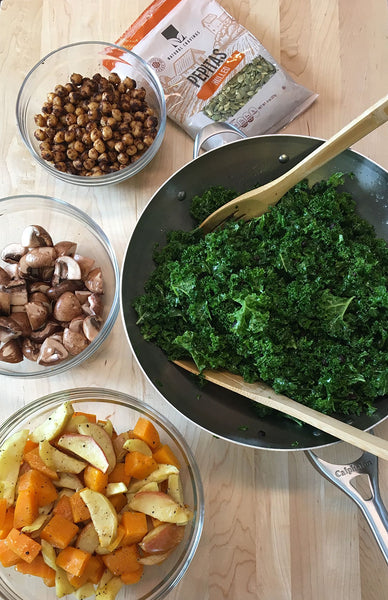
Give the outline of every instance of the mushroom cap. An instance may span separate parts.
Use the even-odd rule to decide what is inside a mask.
[[[22,329],[20,325],[12,318],[8,316],[0,317],[0,342],[6,343],[10,340],[14,339],[22,335]]]
[[[0,268],[0,285],[6,285],[10,282],[11,278],[11,276],[6,270],[1,267]]]
[[[73,356],[77,355],[85,349],[89,344],[88,340],[83,333],[72,330],[69,328],[65,328],[63,334],[63,344],[67,351]]]
[[[66,241],[60,241],[54,245],[55,250],[56,248],[57,256],[59,257],[64,256],[68,256],[73,257],[76,252],[77,247],[77,243],[76,242]]]
[[[23,340],[21,349],[23,356],[27,359],[31,361],[36,362],[38,358],[40,352],[41,344],[30,339],[27,337]]]
[[[0,360],[4,362],[11,363],[17,363],[23,361],[23,356],[20,345],[16,339],[11,339],[3,345],[0,350]]]
[[[37,363],[43,365],[48,366],[59,362],[67,358],[68,353],[64,346],[58,339],[53,336],[49,336],[49,337],[45,339],[41,346],[39,354],[37,358]]]
[[[21,244],[26,248],[32,248],[42,246],[53,246],[52,238],[48,232],[42,227],[38,225],[28,225],[23,231],[21,237]]]
[[[76,290],[79,290],[83,288],[83,282],[81,281],[64,280],[59,283],[55,285],[50,286],[46,293],[50,300],[56,301],[63,293],[68,291],[73,292]]]
[[[34,268],[50,267],[54,266],[57,255],[55,248],[47,246],[32,248],[24,257],[25,262],[29,267]]]
[[[18,263],[23,255],[27,253],[27,248],[20,244],[15,243],[11,243],[4,247],[1,253],[1,259],[5,262],[12,264]]]
[[[30,336],[29,336],[32,341],[37,343],[41,343],[48,337],[60,331],[62,328],[61,324],[49,318],[44,327],[38,330],[32,332]]]
[[[58,278],[59,282],[64,279],[71,280],[82,280],[81,269],[78,263],[70,256],[61,256],[56,259],[55,263],[54,274],[54,278]]]
[[[96,267],[90,271],[85,280],[85,285],[87,289],[94,293],[101,294],[104,292],[103,285],[103,281],[102,272],[100,267]]]
[[[82,314],[82,308],[80,303],[73,292],[66,291],[59,297],[54,306],[53,315],[55,319],[61,322],[70,322],[74,318]]]
[[[102,318],[95,315],[90,315],[84,318],[83,325],[83,331],[87,339],[91,342],[96,338],[100,331],[102,326],[103,322]]]
[[[27,315],[31,325],[32,330],[35,331],[40,329],[44,326],[47,321],[49,311],[47,306],[41,302],[35,301],[26,303],[25,307]]]

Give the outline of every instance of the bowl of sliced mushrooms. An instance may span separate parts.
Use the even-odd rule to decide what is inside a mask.
[[[6,197],[0,200],[0,227],[1,231],[0,264],[0,374],[22,377],[40,377],[60,373],[90,358],[106,339],[117,317],[119,305],[118,301],[119,273],[117,260],[110,242],[99,226],[86,214],[77,208],[63,201],[51,197],[32,195]]]

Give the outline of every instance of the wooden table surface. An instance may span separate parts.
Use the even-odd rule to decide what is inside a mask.
[[[350,499],[321,477],[310,465],[302,452],[280,453],[241,447],[216,438],[188,422],[157,393],[144,377],[130,351],[119,316],[110,337],[97,357],[63,375],[30,381],[1,376],[0,420],[6,418],[18,407],[52,391],[83,386],[100,386],[124,391],[144,400],[165,414],[184,434],[191,446],[201,471],[206,496],[206,514],[203,535],[196,555],[184,578],[168,597],[183,600],[383,600],[388,597],[388,569],[363,517]],[[179,168],[191,160],[193,143],[189,136],[172,123],[168,121],[165,139],[157,155],[144,171],[125,183],[113,187],[96,189],[69,186],[54,179],[32,161],[17,132],[15,122],[15,104],[18,91],[26,73],[42,56],[61,45],[81,40],[101,39],[114,42],[148,4],[148,0],[2,0],[0,6],[0,197],[16,194],[35,193],[54,196],[69,202],[88,212],[103,228],[112,242],[120,264],[129,238],[145,204],[162,183]],[[384,0],[221,0],[221,4],[237,19],[251,30],[294,79],[320,94],[319,98],[309,110],[285,128],[285,132],[327,138],[388,91],[388,4]],[[383,126],[354,147],[388,169],[388,128]],[[380,484],[383,496],[388,500],[388,469],[386,464],[380,464]],[[340,463],[348,450],[338,443],[325,454]],[[376,429],[379,435],[388,437],[387,421]]]

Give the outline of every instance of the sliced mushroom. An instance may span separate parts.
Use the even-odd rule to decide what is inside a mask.
[[[2,346],[0,350],[0,360],[4,362],[11,363],[20,363],[23,359],[23,355],[19,344],[16,339],[11,339]]]
[[[26,259],[26,255],[23,255],[20,260],[18,264],[18,276],[23,279],[31,279],[35,278],[36,279],[41,278],[41,275],[39,270],[35,268],[28,264]]]
[[[94,340],[102,328],[103,322],[102,318],[95,315],[91,315],[84,318],[83,323],[83,331],[87,339],[91,342]]]
[[[67,256],[62,256],[57,258],[55,262],[53,281],[54,285],[65,279],[70,280],[82,280],[80,267],[73,257]]]
[[[40,352],[41,344],[34,341],[28,338],[25,338],[22,343],[21,349],[24,357],[30,361],[37,362],[38,357]]]
[[[24,337],[28,337],[31,335],[32,331],[31,325],[28,317],[26,312],[24,311],[16,311],[12,311],[11,316],[12,319],[17,323],[21,330],[21,335]]]
[[[53,313],[54,318],[59,321],[65,323],[69,322],[76,317],[82,315],[82,310],[81,305],[79,301],[73,292],[68,291],[64,293],[59,297],[54,306]]]
[[[9,263],[5,265],[4,269],[9,275],[11,279],[13,279],[18,278],[19,274],[19,267],[18,263]]]
[[[5,286],[9,283],[11,279],[11,275],[4,269],[1,266],[0,268],[0,286]]]
[[[45,293],[37,291],[30,294],[29,298],[29,302],[40,302],[44,305],[45,305],[49,312],[50,312],[51,308],[51,301]]]
[[[99,294],[103,294],[103,281],[102,272],[100,267],[95,267],[97,268],[92,269],[89,273],[84,281],[86,286],[91,292]]]
[[[87,315],[91,315],[96,314],[94,315],[102,316],[103,311],[103,307],[102,296],[99,294],[89,292],[89,296],[87,297],[87,301],[82,304],[82,308],[83,312]]]
[[[88,299],[91,294],[92,293],[88,290],[84,289],[80,290],[76,290],[75,293],[76,296],[82,305],[88,302]]]
[[[32,330],[35,331],[43,328],[47,321],[48,316],[49,312],[47,306],[40,302],[28,302],[25,306],[27,315],[31,325]]]
[[[63,344],[67,351],[73,356],[77,355],[85,349],[89,344],[88,340],[83,333],[73,331],[69,328],[65,328],[63,332]]]
[[[54,337],[50,336],[42,343],[39,354],[37,358],[37,363],[45,366],[49,366],[58,363],[67,358],[68,352],[60,341]]]
[[[57,255],[55,248],[50,246],[45,246],[41,247],[32,248],[23,258],[25,263],[28,267],[35,268],[39,269],[45,267],[53,267],[56,259]]]
[[[17,313],[24,313],[26,312],[25,307],[25,305],[11,305],[11,314],[13,315]]]
[[[0,286],[0,315],[7,316],[10,314],[11,302],[11,295]]]
[[[14,279],[10,281],[10,282],[6,287],[6,289],[11,296],[11,306],[24,306],[28,299],[28,295],[26,282],[23,279],[19,278],[18,279]]]
[[[49,266],[51,267],[44,267],[40,269],[39,268],[40,276],[44,281],[52,283],[51,282],[54,272],[54,266]]]
[[[91,309],[93,313],[94,314],[98,316],[102,316],[103,310],[103,306],[102,297],[100,294],[94,293],[89,297],[89,304]]]
[[[28,297],[27,286],[26,282],[22,279],[18,278],[19,279],[14,279],[9,282],[5,289],[11,296],[11,305],[14,306],[19,306],[17,305],[24,306],[28,301]]]
[[[82,280],[84,280],[92,269],[95,263],[94,259],[76,254],[75,253],[74,258],[81,268]]]
[[[29,291],[30,293],[39,292],[46,294],[49,288],[50,288],[50,284],[46,281],[37,281],[35,282],[31,282],[29,286]]]
[[[47,295],[50,300],[55,301],[65,292],[69,291],[74,292],[83,288],[83,281],[77,281],[65,280],[55,285],[50,287],[47,291]]]
[[[11,264],[18,263],[24,254],[26,254],[27,250],[24,246],[16,243],[11,243],[4,247],[1,253],[1,259],[6,262]]]
[[[23,247],[28,248],[33,248],[41,246],[53,246],[52,238],[48,232],[42,227],[38,225],[30,225],[25,228],[22,233],[21,239],[21,243]]]
[[[34,342],[38,343],[42,343],[47,337],[51,336],[62,329],[61,324],[53,320],[49,319],[46,324],[44,328],[32,332],[29,337]]]
[[[69,322],[68,328],[72,331],[80,333],[83,333],[83,326],[84,316],[78,316],[80,317],[76,317]]]
[[[14,339],[22,335],[22,329],[16,321],[10,317],[0,317],[0,342],[6,343],[10,340]]]
[[[64,256],[68,256],[73,257],[76,252],[77,247],[77,243],[68,241],[62,241],[55,244],[54,247],[56,250],[58,258],[59,257]]]

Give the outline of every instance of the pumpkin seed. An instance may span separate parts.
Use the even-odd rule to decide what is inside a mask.
[[[263,56],[257,56],[229,81],[217,95],[213,97],[203,109],[203,112],[210,118],[215,121],[224,120],[228,119],[241,109],[274,74],[276,70],[275,66],[267,61]]]

